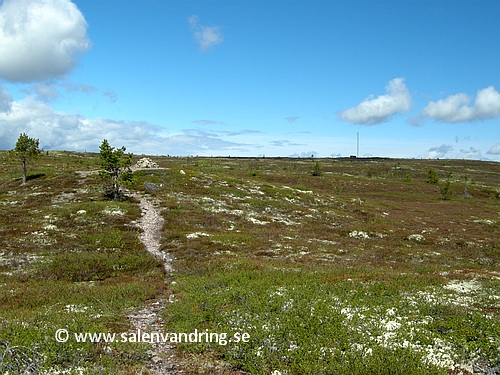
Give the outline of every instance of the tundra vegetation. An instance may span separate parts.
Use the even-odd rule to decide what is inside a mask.
[[[127,315],[154,299],[169,300],[162,314],[167,332],[205,331],[250,334],[248,342],[176,344],[176,367],[185,373],[202,374],[439,374],[494,373],[500,370],[500,170],[498,162],[453,160],[321,159],[321,175],[311,176],[316,160],[306,159],[181,158],[150,157],[161,168],[135,170],[130,191],[145,192],[160,203],[165,221],[161,235],[162,249],[173,255],[173,273],[165,274],[161,263],[145,251],[138,238],[139,204],[132,198],[113,201],[104,198],[99,174],[78,172],[100,170],[99,154],[50,151],[37,165],[37,175],[20,187],[16,162],[0,151],[0,338],[0,369],[14,368],[15,353],[23,352],[43,374],[122,374],[148,373],[149,345],[137,343],[56,343],[55,330],[65,327],[70,332],[126,332],[133,329]],[[435,172],[437,183],[427,183],[431,167]],[[449,186],[446,201],[440,187]]]

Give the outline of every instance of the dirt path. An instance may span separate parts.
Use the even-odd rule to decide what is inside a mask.
[[[159,208],[158,207],[159,203],[157,201],[153,201],[145,196],[138,193],[132,195],[139,200],[142,213],[142,217],[139,221],[139,226],[143,231],[139,237],[145,246],[147,251],[154,255],[157,258],[163,261],[165,270],[168,273],[172,272],[172,260],[169,255],[169,254],[160,250],[161,245],[160,243],[161,231],[164,221]]]
[[[158,203],[140,194],[136,193],[132,196],[140,200],[140,205],[142,212],[142,216],[139,221],[139,225],[143,232],[139,236],[140,240],[144,243],[146,250],[163,261],[165,271],[168,273],[172,272],[171,258],[167,253],[160,250],[160,245],[161,230],[164,220],[158,207]],[[135,330],[148,333],[160,332],[165,332],[164,325],[161,315],[169,302],[168,299],[159,299],[150,303],[142,308],[131,313],[128,317],[133,325]],[[148,352],[150,359],[147,368],[150,374],[157,375],[178,374],[183,373],[177,367],[174,362],[174,347],[166,343],[152,343],[151,348]]]
[[[146,250],[163,262],[165,272],[169,274],[173,271],[172,264],[172,259],[168,253],[161,250],[161,231],[164,221],[158,202],[151,199],[140,193],[131,193],[133,197],[139,200],[142,216],[138,223],[142,231],[139,238],[144,245]],[[166,298],[161,298],[147,304],[138,310],[132,311],[127,317],[133,325],[133,332],[139,330],[144,333],[161,333],[165,332],[164,323],[161,317],[162,313],[170,301]],[[146,365],[148,373],[154,375],[165,375],[182,374],[183,372],[175,363],[175,347],[168,344],[155,342],[151,344],[151,348],[148,352],[149,356],[149,363]],[[76,171],[83,179],[93,174],[98,173],[98,171]]]

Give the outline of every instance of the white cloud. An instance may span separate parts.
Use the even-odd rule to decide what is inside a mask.
[[[487,154],[500,155],[500,143],[498,143],[494,145],[487,151]]]
[[[58,91],[57,86],[53,84],[43,84],[38,84],[33,86],[33,90],[37,95],[40,99],[47,101],[57,99],[60,95]]]
[[[430,158],[441,158],[445,157],[448,153],[453,151],[453,147],[450,145],[444,145],[444,144],[438,147],[433,147],[429,149],[428,156]]]
[[[0,113],[3,112],[5,113],[10,112],[12,105],[13,100],[12,96],[6,89],[1,86],[0,87]]]
[[[194,16],[189,17],[188,21],[191,27],[193,34],[201,52],[206,52],[211,48],[223,42],[223,36],[218,26],[206,26],[200,23],[199,17],[196,15],[192,15]]]
[[[492,85],[478,91],[474,104],[471,107],[471,99],[466,93],[460,93],[448,96],[447,98],[439,100],[435,102],[430,102],[423,110],[422,117],[431,118],[443,122],[451,123],[476,121],[496,118],[500,118],[500,95]]]
[[[86,34],[87,23],[84,17],[75,4],[68,0],[5,0],[0,5],[0,77],[12,82],[26,82],[39,81],[63,76],[74,67],[77,55],[84,52],[91,46]]]
[[[227,140],[226,137],[237,134],[226,134],[222,132],[208,132],[195,129],[182,130],[174,133],[165,133],[158,127],[149,123],[140,121],[117,121],[103,118],[89,119],[77,114],[70,114],[54,111],[50,106],[32,95],[18,101],[10,101],[11,107],[9,112],[0,112],[0,149],[12,149],[20,133],[25,132],[31,136],[40,140],[41,147],[47,150],[97,151],[103,139],[107,139],[112,145],[118,147],[125,146],[128,151],[135,153],[171,155],[235,154],[248,151],[249,147],[256,146]],[[9,103],[10,94],[0,86],[0,97],[5,97],[4,103]],[[246,134],[251,131],[243,130],[240,134]]]
[[[467,159],[475,160],[479,160],[482,159],[481,151],[473,147],[469,147],[469,149],[461,149],[460,152],[460,158]]]
[[[410,110],[412,103],[411,96],[404,82],[404,78],[395,78],[390,81],[386,87],[387,94],[378,96],[377,98],[369,97],[355,107],[350,108],[344,111],[339,112],[340,119],[362,125],[372,125],[381,123],[386,121],[391,117],[397,114],[406,112]]]
[[[27,88],[22,90],[22,92],[28,95],[35,95],[39,99],[43,101],[50,101],[58,99],[62,95],[61,90],[70,93],[82,92],[88,95],[98,90],[94,87],[89,85],[83,84],[77,84],[69,82],[56,83],[54,82],[44,82],[35,84]]]

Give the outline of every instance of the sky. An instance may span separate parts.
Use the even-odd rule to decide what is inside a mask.
[[[357,154],[357,137],[359,133],[359,157],[450,158],[500,161],[500,1],[489,0],[133,0],[0,0],[0,149],[13,149],[20,132],[39,139],[43,150],[97,151],[103,139],[134,154],[161,155],[322,157],[344,157]]]

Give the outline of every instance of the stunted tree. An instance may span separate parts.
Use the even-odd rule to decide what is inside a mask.
[[[10,152],[11,157],[19,160],[22,164],[22,184],[26,184],[27,174],[28,161],[37,159],[41,155],[43,151],[42,149],[39,149],[39,139],[30,138],[26,133],[22,133],[19,137],[14,148]]]
[[[321,165],[320,165],[319,161],[316,161],[314,165],[312,172],[311,170],[311,175],[314,176],[321,176],[323,174]]]
[[[100,147],[100,163],[102,170],[99,171],[99,174],[109,185],[106,193],[114,199],[112,200],[118,200],[121,195],[121,187],[123,183],[130,182],[132,181],[132,173],[131,169],[132,157],[132,153],[125,153],[126,149],[125,147],[117,148],[111,147],[106,139],[104,139]]]

